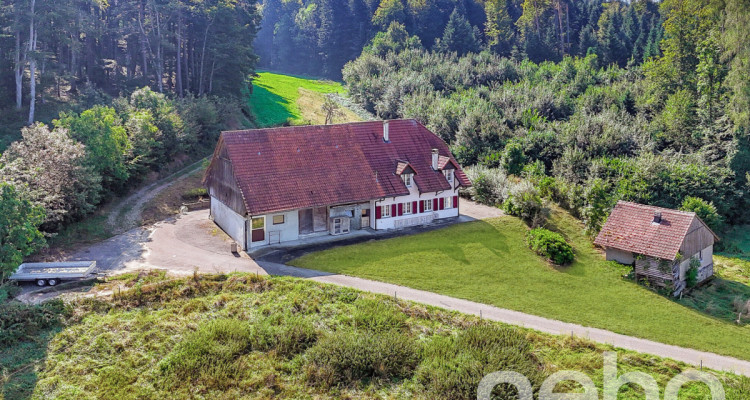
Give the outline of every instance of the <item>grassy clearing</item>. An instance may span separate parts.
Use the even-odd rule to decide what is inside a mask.
[[[249,97],[249,104],[257,118],[257,124],[261,127],[275,126],[287,123],[310,123],[323,124],[324,116],[320,110],[323,100],[323,94],[330,93],[344,93],[345,89],[340,83],[299,76],[278,74],[269,72],[259,72],[258,77],[253,80],[253,92]],[[345,115],[339,122],[344,122],[344,120],[357,121],[358,117],[350,111],[344,109]]]
[[[63,331],[43,338],[31,357],[14,362],[17,368],[31,368],[44,360],[27,383],[34,390],[31,398],[122,399],[149,398],[390,398],[453,399],[476,398],[475,386],[484,374],[502,369],[525,371],[537,389],[541,380],[560,369],[576,369],[590,376],[601,391],[602,381],[602,352],[615,349],[578,338],[551,336],[438,309],[346,288],[291,278],[266,278],[243,274],[203,276],[174,279],[157,273],[125,275],[93,289],[103,293],[117,287],[115,298],[81,299],[72,301],[72,313]],[[655,377],[663,389],[667,381],[687,367],[681,363],[619,350],[618,372],[643,371]],[[750,396],[750,379],[722,373],[715,373],[726,387],[728,400]],[[691,383],[680,392],[680,399],[703,399],[708,395],[705,386]],[[619,399],[642,399],[640,388],[628,386],[621,389]],[[29,341],[24,341],[0,353],[0,357],[26,357],[15,350]],[[11,398],[8,379],[3,381],[6,400]],[[557,389],[577,390],[571,385]]]
[[[579,222],[566,213],[556,210],[552,216],[549,227],[563,234],[574,249],[576,260],[567,267],[552,267],[526,247],[524,236],[528,228],[517,218],[504,217],[456,225],[443,229],[416,235],[337,248],[307,255],[292,261],[292,265],[389,282],[574,323],[606,329],[619,333],[732,356],[750,360],[750,325],[740,326],[701,313],[622,278],[630,268],[606,261],[583,234]]]

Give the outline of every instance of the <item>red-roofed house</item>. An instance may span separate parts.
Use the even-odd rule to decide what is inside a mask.
[[[390,120],[331,125],[286,127],[222,132],[203,181],[211,197],[211,215],[215,222],[245,249],[294,240],[314,235],[336,235],[348,233],[352,230],[368,228],[378,230],[399,228],[430,223],[434,220],[459,216],[458,189],[471,184],[452,155],[446,143],[415,120]]]
[[[713,276],[713,244],[718,238],[712,230],[694,213],[651,206],[623,201],[619,200],[594,242],[605,249],[607,259],[634,266],[634,271],[637,279],[645,278],[660,285],[673,287],[676,296],[686,287],[686,275],[691,266],[691,259],[696,266],[698,283]]]

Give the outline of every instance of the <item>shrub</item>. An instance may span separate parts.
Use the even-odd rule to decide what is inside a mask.
[[[517,329],[491,324],[474,325],[454,336],[442,337],[433,340],[425,349],[424,359],[416,373],[417,381],[423,385],[431,398],[456,399],[464,399],[477,398],[476,389],[480,381],[485,375],[495,371],[508,370],[517,372],[525,376],[531,381],[534,388],[538,388],[543,378],[541,370],[542,364],[534,354],[530,342]],[[517,394],[516,389],[508,385],[498,385],[493,392],[493,398],[515,398]]]
[[[181,196],[183,200],[191,201],[198,200],[199,198],[208,196],[208,193],[206,188],[198,187],[200,188],[196,188],[190,189],[184,192]]]
[[[310,322],[301,317],[289,314],[287,315],[279,315],[267,318],[253,325],[252,332],[251,346],[253,350],[264,351],[275,350],[277,354],[286,357],[292,357],[303,352],[317,342],[317,333]]]
[[[392,330],[383,332],[374,332],[362,330],[347,329],[327,336],[322,339],[306,353],[308,358],[307,373],[307,379],[311,383],[327,387],[347,385],[359,380],[371,378],[392,379],[401,379],[410,377],[419,362],[419,347],[415,340],[404,333]]]
[[[689,261],[689,266],[685,274],[686,284],[689,289],[696,286],[698,282],[698,270],[700,266],[700,260],[694,257]]]
[[[57,326],[61,324],[62,318],[68,315],[69,311],[60,300],[54,300],[37,305],[27,305],[15,302],[7,303],[0,305],[0,345],[5,346],[10,346],[24,339],[36,337],[43,331]]]
[[[240,376],[242,371],[246,366],[236,362],[238,358],[251,350],[253,335],[251,327],[247,322],[229,319],[217,319],[201,324],[196,331],[186,336],[159,364],[159,369],[172,384],[178,384],[185,381],[198,382],[208,387],[228,387],[234,384],[234,378]]]
[[[469,178],[472,182],[472,186],[467,191],[468,195],[475,201],[487,205],[495,205],[500,204],[507,198],[510,182],[502,169],[496,168],[489,168],[482,166],[474,166],[465,169]]]
[[[545,205],[536,187],[528,181],[522,181],[512,187],[506,200],[503,204],[503,210],[510,215],[516,216],[522,219],[531,226],[535,227],[543,224],[549,215],[549,210]]]
[[[506,172],[511,175],[520,175],[526,162],[526,156],[525,156],[522,144],[518,141],[512,140],[506,144],[502,159],[502,165]]]
[[[353,314],[353,322],[355,328],[369,330],[375,332],[385,332],[393,330],[402,331],[408,328],[405,314],[398,309],[393,305],[380,300],[368,299],[358,299],[355,303],[356,308]]]
[[[565,240],[561,234],[542,228],[537,228],[529,231],[526,236],[526,240],[529,247],[538,254],[548,259],[554,263],[560,265],[571,263],[574,259],[574,254],[571,246]]]
[[[697,197],[688,196],[683,201],[680,207],[680,210],[693,212],[714,231],[718,230],[722,223],[722,219],[713,203],[714,202],[709,202]]]

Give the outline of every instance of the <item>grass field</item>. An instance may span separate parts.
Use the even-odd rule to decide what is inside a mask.
[[[117,293],[113,296],[72,300],[61,323],[42,330],[19,323],[1,308],[0,323],[13,322],[12,329],[35,333],[17,336],[0,334],[5,346],[0,347],[0,399],[34,398],[107,399],[167,398],[172,399],[363,398],[476,399],[475,387],[483,375],[501,369],[523,372],[538,389],[541,380],[557,371],[572,369],[590,376],[601,393],[603,377],[603,351],[618,351],[618,374],[639,370],[655,377],[662,390],[671,378],[689,367],[681,363],[601,345],[580,338],[547,335],[379,295],[293,278],[265,278],[247,274],[213,275],[175,279],[158,272],[124,275],[92,289],[91,293]],[[713,372],[724,384],[728,399],[742,399],[750,397],[750,378]],[[679,399],[692,400],[708,398],[705,385],[687,384],[680,393]],[[619,400],[643,399],[642,389],[627,385],[620,390]],[[560,391],[579,389],[570,382],[557,386]]]
[[[527,228],[519,219],[508,217],[466,223],[423,234],[337,248],[307,255],[292,261],[291,265],[389,282],[529,313],[536,315],[609,330],[619,333],[732,356],[750,360],[750,325],[741,326],[704,314],[622,278],[630,268],[604,261],[602,256],[582,234],[582,225],[568,214],[558,210],[554,212],[551,221],[552,228],[562,232],[575,249],[576,261],[568,267],[552,267],[526,248],[524,237]]]
[[[253,92],[249,97],[249,104],[256,116],[257,124],[261,127],[275,126],[288,123],[297,124],[309,123],[314,124],[321,124],[325,122],[325,117],[320,108],[323,103],[323,94],[334,93],[345,93],[344,87],[338,82],[267,72],[259,72],[258,77],[253,80]],[[355,114],[348,110],[342,108],[343,116],[333,122],[344,122],[355,121],[359,119]]]

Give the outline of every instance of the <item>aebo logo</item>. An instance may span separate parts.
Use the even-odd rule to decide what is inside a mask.
[[[537,400],[599,400],[598,390],[592,379],[583,373],[575,371],[559,371],[548,377],[541,385]],[[659,386],[654,378],[643,372],[629,372],[617,377],[617,354],[613,352],[604,352],[603,383],[603,400],[617,400],[619,389],[628,384],[634,384],[643,388],[646,400],[660,400]],[[532,386],[529,380],[521,374],[511,371],[499,371],[486,375],[480,383],[477,390],[477,400],[490,400],[492,391],[498,384],[506,383],[516,387],[519,400],[534,400]],[[681,387],[689,382],[701,382],[706,384],[709,388],[712,400],[725,400],[725,393],[723,385],[716,377],[709,373],[695,370],[690,370],[680,373],[667,383],[664,393],[664,400],[678,400],[678,395]],[[555,393],[554,389],[557,384],[566,381],[573,381],[578,383],[584,388],[584,393]]]

